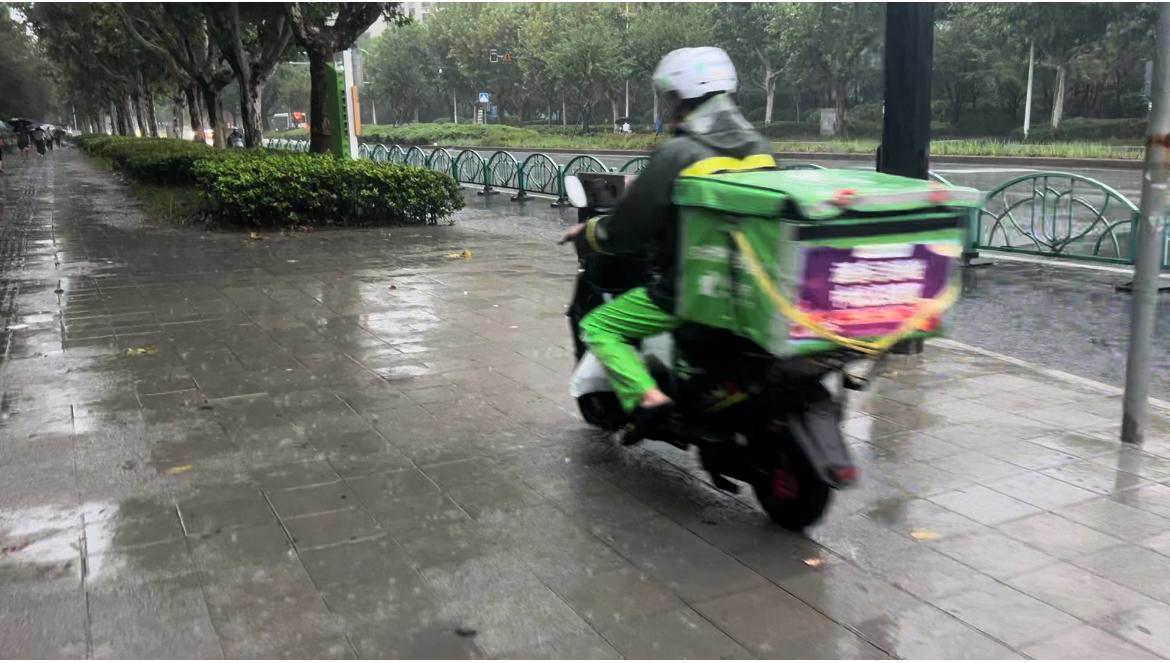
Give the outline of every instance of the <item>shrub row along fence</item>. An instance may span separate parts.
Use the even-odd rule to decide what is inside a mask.
[[[983,249],[1105,263],[1132,264],[1136,241],[1137,205],[1101,181],[1070,173],[1038,172],[1007,180],[986,193],[981,209],[971,219],[968,253],[973,255]],[[472,149],[456,150],[362,143],[359,157],[373,162],[403,164],[445,173],[464,185],[478,187],[486,195],[500,189],[514,191],[513,200],[526,200],[536,193],[555,197],[554,205],[566,204],[565,177],[585,172],[641,173],[650,158],[637,156],[614,168],[592,155],[575,155],[560,163],[542,152],[524,153],[519,157],[507,151],[496,151],[488,157]],[[307,152],[308,140],[278,139],[266,143],[271,148]],[[1170,237],[1163,228],[1163,270],[1170,270]],[[819,164],[804,163],[786,165],[784,169],[820,169]],[[950,186],[948,179],[931,171],[931,179]]]

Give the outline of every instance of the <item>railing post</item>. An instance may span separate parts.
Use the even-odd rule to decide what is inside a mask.
[[[969,212],[967,227],[967,236],[961,258],[961,264],[963,268],[973,268],[986,267],[993,264],[991,260],[980,256],[978,249],[981,232],[981,221],[983,206],[981,205]]]
[[[488,196],[500,193],[492,188],[492,182],[493,170],[491,165],[496,155],[501,153],[497,152],[492,155],[488,160],[483,162],[483,174],[484,184],[482,190],[477,193],[481,196]]]
[[[557,198],[550,206],[554,208],[560,207],[568,203],[567,196],[564,183],[566,175],[565,174],[565,166],[561,165],[557,165],[557,182],[558,194]]]
[[[517,170],[517,182],[518,192],[510,198],[513,201],[524,201],[530,198],[525,189],[526,182],[523,169],[525,162],[518,161],[516,166]]]

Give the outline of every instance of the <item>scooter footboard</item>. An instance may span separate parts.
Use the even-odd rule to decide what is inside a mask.
[[[803,453],[818,476],[827,484],[835,488],[843,488],[855,482],[857,472],[840,428],[842,413],[841,405],[826,394],[825,398],[808,403],[806,407],[793,410],[785,414],[784,420],[793,441]]]

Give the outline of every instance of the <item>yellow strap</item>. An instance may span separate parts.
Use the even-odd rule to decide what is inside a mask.
[[[919,328],[922,323],[944,311],[957,301],[960,289],[954,285],[947,287],[938,297],[922,301],[914,315],[910,316],[892,333],[873,341],[844,337],[824,327],[783,297],[768,277],[746,237],[742,232],[734,230],[730,233],[744,257],[752,276],[780,313],[793,322],[807,328],[822,338],[869,355],[876,355],[882,353]]]
[[[721,172],[736,172],[761,169],[776,168],[775,159],[769,154],[757,154],[748,156],[742,159],[724,156],[706,158],[696,162],[686,168],[681,172],[681,176],[696,176],[709,175]]]
[[[596,231],[597,225],[602,217],[599,216],[590,218],[586,223],[585,231],[586,235],[586,239],[591,248],[598,253],[603,254],[607,253],[600,247],[596,235]]]

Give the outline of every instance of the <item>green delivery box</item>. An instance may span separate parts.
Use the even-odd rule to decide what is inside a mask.
[[[672,195],[680,210],[680,265],[676,314],[686,320],[733,331],[779,356],[802,355],[843,346],[870,353],[882,352],[899,339],[934,335],[940,332],[943,311],[958,297],[956,271],[970,214],[981,198],[976,190],[872,172],[853,170],[760,170],[756,171],[680,177]]]

